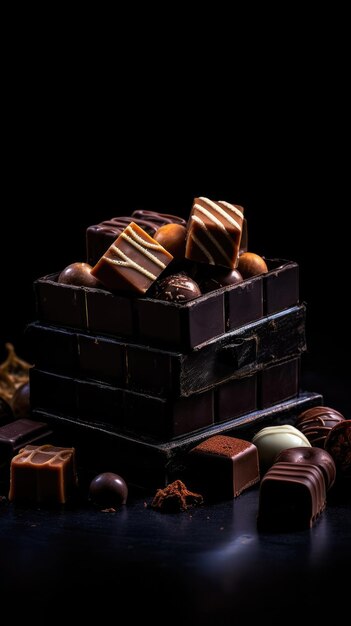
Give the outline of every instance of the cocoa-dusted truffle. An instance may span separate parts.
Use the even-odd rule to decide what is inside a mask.
[[[182,260],[185,256],[185,247],[187,230],[184,225],[173,223],[163,225],[155,232],[154,239],[159,243],[177,260]]]
[[[64,269],[60,274],[58,278],[58,282],[62,284],[72,285],[77,286],[83,286],[87,287],[94,288],[102,287],[101,283],[91,274],[92,267],[86,263],[77,262],[71,264]]]
[[[258,255],[250,252],[246,252],[240,256],[239,259],[238,269],[244,279],[257,275],[263,274],[268,272],[268,268],[263,258]]]
[[[298,417],[295,425],[307,438],[310,442],[312,446],[323,448],[327,436],[333,427],[337,424],[345,420],[344,416],[334,409],[328,407],[318,406],[307,410]]]
[[[298,463],[309,464],[317,466],[322,472],[325,480],[326,490],[330,489],[335,482],[336,474],[336,469],[334,461],[330,454],[325,450],[315,447],[298,447],[286,449],[279,453],[275,460],[275,463]]]
[[[328,435],[325,442],[325,449],[330,453],[334,460],[336,465],[338,476],[340,476],[351,478],[351,420],[344,420],[335,425]]]
[[[201,295],[201,291],[198,284],[188,276],[184,274],[175,274],[166,277],[160,281],[155,286],[155,297],[158,299],[170,302],[180,303],[194,299]]]

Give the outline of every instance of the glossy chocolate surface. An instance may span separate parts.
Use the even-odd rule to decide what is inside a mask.
[[[83,286],[93,288],[103,288],[102,284],[91,274],[92,266],[86,263],[76,262],[66,267],[59,275],[58,279],[58,283],[62,284],[79,286]]]
[[[16,391],[12,399],[11,404],[12,409],[14,415],[16,419],[26,418],[30,417],[30,387],[29,382],[20,386]]]
[[[52,434],[46,423],[23,418],[11,422],[4,426],[0,427],[0,465],[6,463],[23,447],[29,444],[40,443],[47,441]]]
[[[258,406],[261,408],[272,406],[278,402],[296,396],[299,391],[299,379],[300,359],[295,359],[274,365],[263,369],[259,375],[259,391]]]
[[[280,462],[274,464],[262,479],[260,489],[258,520],[259,530],[274,531],[306,529],[311,527],[325,507],[326,498],[325,481],[322,471],[316,466],[304,463],[288,463]]]
[[[197,489],[211,499],[229,499],[239,496],[242,492],[255,484],[259,481],[259,473],[257,448],[252,444],[241,439],[221,435],[217,435],[206,440],[191,450],[187,458],[186,462],[190,479],[195,484]]]
[[[250,278],[257,275],[263,274],[268,272],[268,268],[266,263],[264,259],[258,255],[254,253],[250,252],[245,252],[240,256],[239,260],[238,269],[244,279]]]
[[[344,420],[335,425],[327,436],[325,443],[325,448],[331,455],[336,465],[338,476],[351,478],[351,420]]]
[[[183,260],[185,256],[186,229],[184,225],[171,223],[173,224],[164,224],[154,233],[154,239],[162,245],[172,255],[175,260]]]
[[[156,283],[154,289],[154,297],[157,299],[169,302],[174,302],[180,304],[187,301],[192,300],[201,296],[201,292],[197,283],[190,277],[180,273],[180,274],[171,275],[164,278]]]
[[[198,279],[200,287],[203,293],[205,293],[224,287],[237,284],[243,282],[243,277],[237,269],[231,270],[220,267],[214,267],[210,266],[203,269],[204,266],[199,266]]]
[[[310,443],[304,435],[294,427],[288,424],[262,428],[253,438],[252,442],[257,446],[260,460],[260,467],[262,472],[266,471],[274,462],[278,454],[285,449],[299,447],[310,447]]]
[[[297,447],[284,450],[279,453],[275,460],[275,464],[281,462],[288,463],[300,463],[316,465],[322,472],[325,480],[326,490],[330,489],[334,484],[336,477],[336,466],[330,454],[326,451],[316,447]]]
[[[99,507],[118,507],[126,504],[128,495],[128,488],[126,483],[122,477],[117,474],[110,472],[105,472],[95,477],[91,482],[89,489],[89,495],[92,502]]]
[[[344,421],[344,416],[336,410],[329,407],[325,407],[321,406],[310,409],[298,416],[295,426],[304,434],[313,446],[324,448],[325,441],[327,436],[333,427],[338,423]]]

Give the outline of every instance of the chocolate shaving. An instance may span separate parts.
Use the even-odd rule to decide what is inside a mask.
[[[29,378],[29,370],[32,366],[28,363],[17,356],[14,347],[11,343],[6,343],[5,346],[8,353],[6,360],[0,365],[0,395],[5,401],[10,402],[16,390],[22,385],[28,382]]]
[[[152,508],[161,512],[177,512],[184,511],[193,506],[197,506],[203,504],[203,499],[202,495],[194,493],[188,490],[184,483],[180,480],[176,480],[164,489],[158,489],[150,506]]]

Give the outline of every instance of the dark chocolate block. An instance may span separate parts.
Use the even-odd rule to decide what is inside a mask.
[[[30,350],[34,365],[40,366],[40,368],[52,370],[65,375],[70,375],[75,373],[79,367],[79,357],[78,338],[76,333],[56,327],[46,326],[43,331],[36,324],[30,324],[26,330],[26,340]]]
[[[230,499],[239,496],[243,491],[256,484],[259,480],[259,469],[258,454],[256,446],[249,442],[241,439],[220,435],[216,435],[204,441],[191,450],[186,460],[186,464],[191,481],[197,490],[212,500]]]
[[[56,436],[62,445],[75,445],[83,465],[97,473],[108,470],[122,473],[125,479],[134,483],[152,488],[158,488],[182,476],[185,467],[184,462],[185,453],[202,441],[213,435],[222,434],[229,434],[249,440],[260,427],[282,423],[293,423],[300,412],[308,408],[322,403],[321,395],[312,393],[303,393],[297,398],[283,403],[272,408],[254,412],[247,416],[243,416],[234,420],[214,425],[199,432],[179,438],[169,443],[151,443],[136,437],[118,433],[105,427],[81,422],[43,411],[34,410],[35,418],[47,421],[54,427]]]
[[[28,444],[39,443],[47,441],[52,434],[46,423],[45,423],[24,418],[22,419],[16,420],[4,426],[0,427],[0,466],[5,464],[24,446]]]
[[[325,507],[326,499],[326,493],[324,476],[320,468],[311,464],[297,463],[284,463],[280,462],[273,465],[263,477],[260,487],[258,522],[259,528],[265,530],[293,530],[310,528]]]
[[[299,267],[295,262],[276,259],[270,260],[266,259],[269,271],[264,277],[265,314],[270,315],[274,313],[298,304],[299,300]]]
[[[47,445],[35,446],[29,445],[22,449],[19,454],[12,459],[11,468],[9,501],[23,501],[41,504],[64,504],[73,491],[77,484],[77,477],[75,467],[75,452],[73,448],[62,448],[45,444]]]
[[[238,417],[244,414],[257,410],[257,376],[253,375],[229,381],[218,386],[216,390],[216,398],[217,402],[216,413],[216,421],[221,422]]]
[[[152,348],[98,336],[77,334],[80,347],[80,354],[71,360],[73,364],[79,362],[74,374],[78,378],[85,378],[101,382],[106,382],[140,392],[160,396],[188,396],[237,377],[253,374],[267,365],[289,357],[295,357],[305,350],[305,307],[301,305],[226,334],[205,344],[199,348],[185,354]],[[29,326],[31,358],[39,369],[60,373],[55,366],[61,355],[55,356],[50,363],[51,352],[45,353],[46,345],[52,341],[51,334],[57,333],[54,328],[37,323]],[[63,363],[67,356],[62,355]]]
[[[90,289],[86,294],[87,329],[92,332],[125,337],[131,337],[137,333],[136,329],[137,327],[134,317],[133,308],[133,299],[115,294],[102,290],[94,290]]]
[[[225,292],[227,316],[226,321],[226,329],[230,331],[257,320],[261,318],[264,314],[263,303],[263,285],[262,276],[258,276],[244,281],[234,286],[229,290]]]
[[[80,381],[76,381],[77,405],[77,417],[82,420],[99,424],[110,424],[115,430],[122,431],[124,427],[125,415],[124,390],[99,384],[93,384]]]
[[[63,415],[77,416],[77,402],[76,381],[70,377],[58,375],[40,371],[36,368],[30,369],[30,396],[31,408],[45,409]]]
[[[132,216],[124,216],[116,217],[88,227],[86,232],[87,254],[88,264],[94,266],[101,257],[129,223],[133,221],[146,231],[152,238],[157,229],[164,224],[176,223],[185,226],[187,222],[178,216],[149,211],[138,210],[133,212]]]
[[[34,282],[37,312],[39,319],[52,323],[78,328],[87,329],[86,303],[86,295],[88,288],[66,285],[57,283],[57,278],[58,274],[46,276]]]
[[[287,399],[297,396],[299,388],[300,359],[296,358],[264,369],[259,373],[259,391],[258,404],[259,408],[265,408]]]

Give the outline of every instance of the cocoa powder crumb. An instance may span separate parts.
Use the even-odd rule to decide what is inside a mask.
[[[150,506],[154,509],[160,512],[177,512],[184,511],[193,506],[198,506],[204,503],[202,495],[194,493],[188,490],[185,484],[180,480],[176,480],[164,489],[158,489]]]

